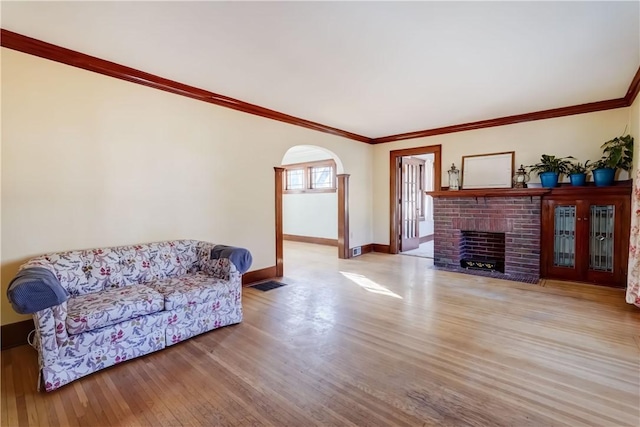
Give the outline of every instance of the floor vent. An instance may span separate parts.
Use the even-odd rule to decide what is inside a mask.
[[[263,291],[267,291],[278,288],[284,286],[285,286],[285,284],[280,282],[274,281],[268,281],[262,283],[251,286],[249,287]]]

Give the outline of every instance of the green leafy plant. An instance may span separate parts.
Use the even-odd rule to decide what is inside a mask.
[[[608,168],[615,169],[622,169],[628,171],[632,168],[634,138],[630,135],[627,135],[616,137],[604,143],[601,147],[603,150],[603,157],[592,164],[592,169]]]
[[[535,172],[539,175],[546,172],[554,172],[560,175],[567,174],[572,163],[569,159],[575,159],[571,156],[561,158],[551,155],[543,154],[541,158],[539,163],[532,165],[527,166],[531,172]]]
[[[590,168],[589,164],[590,160],[588,160],[583,164],[579,162],[573,163],[571,163],[568,167],[568,174],[577,174],[584,173],[586,174],[590,169]]]

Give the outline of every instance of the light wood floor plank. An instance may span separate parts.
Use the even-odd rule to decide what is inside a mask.
[[[430,260],[413,257],[367,254],[351,260],[338,260],[335,248],[296,242],[285,242],[285,286],[265,293],[248,287],[243,293],[244,323],[208,333],[153,354],[118,365],[47,394],[35,392],[37,357],[31,348],[24,346],[2,352],[2,390],[0,423],[4,426],[40,425],[223,426],[250,425],[280,426],[367,425],[420,426],[640,426],[640,310],[624,303],[624,293],[617,289],[549,280],[538,286],[434,270]]]

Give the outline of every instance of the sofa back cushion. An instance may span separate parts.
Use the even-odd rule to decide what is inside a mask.
[[[47,268],[54,273],[64,288],[72,295],[81,295],[98,292],[107,289],[148,282],[158,279],[183,275],[200,270],[199,254],[210,250],[213,244],[192,240],[178,240],[138,245],[63,252],[43,255],[28,261],[22,268],[35,266]]]

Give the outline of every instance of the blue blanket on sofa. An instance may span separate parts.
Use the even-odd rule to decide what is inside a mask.
[[[68,300],[70,294],[62,287],[54,274],[50,271],[44,268],[36,267],[32,267],[19,271],[11,282],[7,290],[7,296],[14,310],[21,314],[31,314],[36,312],[62,303]]]
[[[231,262],[235,265],[239,272],[243,274],[249,269],[252,263],[252,255],[247,249],[223,245],[216,245],[211,251],[210,255],[212,259],[225,258],[229,258]]]

